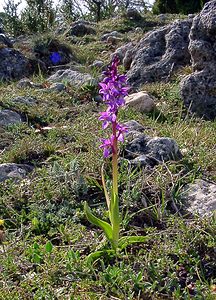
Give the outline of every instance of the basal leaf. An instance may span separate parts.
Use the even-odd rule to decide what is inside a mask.
[[[108,240],[112,243],[112,228],[109,223],[105,222],[106,221],[101,220],[92,214],[92,213],[87,203],[88,202],[85,202],[84,207],[84,211],[86,215],[88,220],[93,224],[101,228],[104,232]]]
[[[135,243],[142,243],[147,241],[151,239],[150,238],[149,236],[126,236],[121,238],[120,237],[118,245],[121,250],[125,248],[129,245]]]
[[[53,248],[53,246],[51,242],[49,241],[48,241],[45,246],[45,250],[47,253],[51,253]]]
[[[87,265],[91,265],[94,261],[103,256],[106,255],[110,256],[115,254],[115,251],[113,250],[104,250],[100,251],[97,251],[90,254],[88,256],[86,261]]]

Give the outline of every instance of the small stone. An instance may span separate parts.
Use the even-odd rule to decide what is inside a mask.
[[[129,121],[124,123],[124,124],[128,129],[129,133],[131,131],[142,131],[140,132],[144,131],[144,127],[136,121],[135,120],[131,120]]]
[[[114,56],[118,56],[119,59],[121,63],[123,63],[124,68],[127,70],[129,70],[130,67],[135,53],[135,48],[133,43],[131,42],[128,43],[120,47],[111,55],[111,60]]]
[[[115,45],[119,42],[122,41],[122,38],[117,37],[113,36],[109,36],[107,39],[107,43],[114,45]]]
[[[101,41],[107,41],[108,37],[112,36],[111,37],[121,38],[122,36],[122,34],[116,31],[112,31],[114,32],[107,33],[103,35],[102,34]]]
[[[155,109],[155,103],[153,99],[147,92],[143,91],[140,92],[131,94],[125,98],[126,104],[128,106],[135,109],[136,110],[143,113],[148,113]]]
[[[198,214],[200,217],[211,216],[215,213],[216,213],[216,184],[201,179],[197,179],[192,183],[188,184],[184,187],[182,192],[180,196],[180,200],[182,200],[186,208],[186,211],[192,214],[193,215]]]
[[[102,68],[104,66],[104,62],[100,60],[96,60],[89,66],[92,68]]]
[[[136,26],[135,31],[137,34],[142,34],[143,33],[143,29],[141,27],[137,27]]]
[[[92,82],[94,80],[90,74],[82,73],[69,69],[61,69],[63,70],[59,70],[48,78],[48,81],[53,82],[60,82],[62,81],[67,82],[73,86],[78,86],[88,84]]]
[[[33,86],[33,82],[32,82],[28,79],[24,78],[20,80],[19,80],[17,84],[17,87],[20,88],[29,88],[27,87],[32,88]]]
[[[0,164],[0,182],[2,182],[8,179],[12,178],[17,179],[21,179],[25,178],[27,174],[33,170],[33,167],[26,164],[5,163],[4,163],[2,164]]]
[[[14,124],[18,124],[22,122],[21,116],[17,113],[13,111],[9,110],[3,110],[1,111],[0,112],[0,126],[8,126]]]
[[[194,14],[188,14],[188,19],[192,19],[197,15]]]
[[[165,22],[167,18],[168,17],[164,14],[160,14],[159,16],[158,14],[158,20],[159,18],[160,22]]]
[[[129,70],[132,62],[132,60],[134,56],[134,49],[131,49],[127,51],[123,59],[123,65],[125,69],[125,70]]]
[[[46,90],[53,91],[61,92],[66,90],[66,86],[62,83],[58,82],[54,83]]]
[[[137,167],[151,167],[151,168],[155,166],[158,162],[153,158],[148,156],[149,155],[139,155],[141,156],[137,156],[135,159],[131,160],[131,164]]]

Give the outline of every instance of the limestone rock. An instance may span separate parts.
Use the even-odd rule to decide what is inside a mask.
[[[27,96],[20,96],[16,97],[10,100],[10,102],[14,103],[15,105],[16,103],[20,104],[29,105],[27,106],[35,105],[37,101],[36,98]]]
[[[128,43],[120,47],[112,54],[111,58],[115,57],[113,56],[118,56],[118,59],[119,57],[121,64],[122,62],[124,67],[127,71],[129,69],[132,62],[132,60],[135,54],[134,48],[134,44],[131,42]]]
[[[22,78],[24,79],[19,80],[17,84],[17,87],[21,89],[24,88],[32,88],[33,86],[33,82],[26,78]]]
[[[27,174],[33,170],[33,167],[25,164],[6,163],[2,163],[4,164],[0,164],[0,182],[2,182],[8,179],[12,178],[17,179],[21,179],[25,178]]]
[[[135,55],[134,55],[130,69],[127,74],[130,85],[136,87],[144,83],[165,80],[169,77],[171,73],[180,67],[187,65],[190,61],[190,55],[188,49],[189,40],[188,36],[191,27],[192,21],[188,20],[176,20],[174,23],[149,32],[141,40],[134,49]]]
[[[136,131],[136,132],[140,132],[144,131],[144,127],[136,121],[135,120],[131,120],[129,121],[124,123],[124,124],[128,129],[129,132]]]
[[[143,29],[140,27],[136,27],[135,29],[135,33],[140,34],[142,34],[143,33]]]
[[[165,22],[167,19],[167,15],[165,14],[161,14],[157,16],[160,22]]]
[[[58,82],[54,83],[48,88],[44,90],[49,91],[54,91],[61,92],[66,90],[66,86],[62,83]]]
[[[206,3],[202,11],[195,17],[194,17],[189,37],[190,37],[189,50],[191,55],[192,67],[194,72],[183,79],[180,85],[180,93],[186,107],[193,113],[210,120],[214,120],[216,117],[216,58],[215,54],[216,46],[215,38],[216,26],[216,0]]]
[[[141,19],[142,19],[142,17],[138,10],[135,8],[128,8],[126,12],[126,17],[131,20],[138,21]]]
[[[122,38],[122,34],[117,31],[112,31],[114,32],[107,33],[102,35],[101,40],[102,41],[108,42],[107,41],[107,40],[109,37]]]
[[[74,23],[71,28],[71,35],[77,36],[81,37],[85,35],[96,34],[96,32],[94,28],[92,27],[87,23],[87,24],[82,21],[77,21],[79,22]]]
[[[181,159],[182,156],[180,152],[179,148],[175,140],[172,139],[167,137],[154,137],[156,138],[151,138],[149,142],[147,143],[146,148],[147,146],[147,151],[149,156],[152,157],[161,162],[165,162],[171,160],[177,160]]]
[[[2,43],[4,45],[10,48],[13,48],[13,44],[10,40],[5,34],[1,33],[0,34],[0,45]]]
[[[99,69],[103,68],[104,64],[104,62],[100,60],[96,60],[89,66],[94,69],[95,68],[99,68]]]
[[[24,79],[19,80],[17,84],[17,87],[21,89],[30,88],[42,89],[44,88],[43,84],[37,83],[32,82],[32,81],[27,78],[22,78]]]
[[[175,140],[167,137],[155,137],[153,138],[141,132],[145,129],[138,123],[130,120],[129,126],[125,123],[129,131],[126,135],[126,140],[127,140],[124,152],[123,154],[124,158],[129,159],[133,165],[138,166],[144,166],[153,167],[158,164],[171,160],[178,160],[182,158],[182,155],[177,144]]]
[[[60,42],[56,39],[52,39],[48,42],[44,42],[43,40],[39,40],[34,47],[33,50],[35,57],[41,61],[42,61],[46,68],[50,68],[54,66],[55,66],[55,68],[58,66],[66,65],[77,60],[73,52],[69,46],[64,44]]]
[[[87,84],[93,81],[93,79],[91,75],[90,74],[82,73],[69,69],[64,70],[63,68],[63,70],[59,70],[48,78],[48,81],[53,82],[62,82],[62,81],[70,83],[73,86],[78,86]]]
[[[125,98],[126,104],[127,106],[131,107],[140,112],[147,113],[151,112],[155,108],[155,104],[153,99],[147,92],[141,91],[140,92],[131,94]]]
[[[18,51],[10,48],[1,48],[0,51],[0,81],[8,80],[19,79],[25,76],[33,73],[33,69],[32,69],[30,60],[29,60],[22,54]]]
[[[122,41],[122,39],[118,37],[113,36],[109,36],[107,39],[107,43],[112,45],[116,45],[117,44],[121,41]]]
[[[21,116],[17,113],[13,111],[9,110],[5,110],[7,109],[0,111],[0,126],[8,126],[13,124],[17,124],[22,122]]]
[[[134,50],[132,49],[128,49],[126,53],[125,54],[124,58],[123,59],[123,65],[125,69],[125,70],[129,70],[132,62],[132,60],[134,56]]]
[[[187,211],[193,215],[198,214],[200,217],[209,216],[213,215],[216,211],[216,185],[215,183],[211,183],[201,179],[197,179],[193,182],[195,183],[188,184],[184,187],[183,191],[180,196],[181,201],[185,204]]]
[[[3,33],[4,35],[3,22],[2,18],[1,17],[0,20],[0,33]]]

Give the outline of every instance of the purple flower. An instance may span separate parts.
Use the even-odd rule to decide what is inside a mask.
[[[102,148],[104,150],[103,154],[105,158],[109,156],[111,153],[111,152],[113,145],[114,140],[114,136],[113,134],[110,138],[106,139],[101,139],[102,145],[101,143],[100,148]]]
[[[100,88],[99,92],[101,95],[105,104],[107,104],[107,111],[100,113],[99,120],[103,122],[102,124],[102,128],[105,129],[110,125],[111,125],[113,131],[111,137],[107,139],[102,139],[102,145],[99,147],[104,149],[104,156],[106,157],[111,154],[116,154],[117,148],[117,141],[124,142],[124,134],[127,130],[125,126],[122,125],[117,122],[117,117],[119,108],[125,105],[125,101],[124,97],[128,95],[129,88],[127,85],[127,76],[118,74],[117,68],[119,63],[118,57],[114,57],[113,61],[106,71],[103,73],[105,76],[102,82],[99,84]]]
[[[117,137],[118,141],[123,142],[124,142],[124,135],[127,131],[128,133],[127,127],[121,124],[117,123],[116,127],[117,133]]]
[[[52,52],[50,56],[50,59],[51,61],[54,65],[59,63],[61,60],[61,55],[57,52]]]

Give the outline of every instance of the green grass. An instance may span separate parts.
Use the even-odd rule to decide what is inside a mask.
[[[171,161],[156,167],[152,171],[132,170],[126,162],[121,164],[119,176],[120,206],[122,213],[122,235],[149,235],[150,239],[146,243],[129,246],[115,257],[104,255],[91,266],[86,264],[87,255],[94,251],[108,246],[101,231],[89,224],[83,212],[83,204],[87,199],[94,213],[106,220],[107,216],[100,172],[103,163],[102,152],[98,147],[100,138],[104,135],[97,117],[103,107],[94,102],[95,89],[89,88],[78,89],[67,85],[67,92],[59,93],[47,93],[34,89],[18,89],[15,83],[0,85],[0,105],[4,108],[11,108],[21,113],[26,123],[0,130],[0,163],[10,162],[31,164],[36,168],[28,177],[20,182],[6,181],[0,184],[0,218],[5,220],[5,238],[0,250],[0,299],[12,300],[29,299],[66,299],[105,299],[161,300],[166,299],[215,299],[216,271],[216,260],[215,245],[216,223],[214,218],[185,218],[181,216],[182,204],[179,200],[179,194],[183,186],[197,178],[205,178],[216,182],[216,160],[215,155],[216,133],[216,123],[203,120],[187,113],[181,102],[178,84],[182,75],[191,71],[187,67],[172,79],[171,83],[156,83],[143,86],[143,89],[154,95],[158,110],[151,114],[145,115],[129,109],[122,110],[119,116],[122,122],[133,119],[139,122],[146,128],[145,133],[151,136],[163,136],[175,138],[183,154],[182,160],[176,162]],[[88,70],[88,65],[106,49],[108,54],[104,54],[104,60],[108,62],[110,49],[99,41],[99,37],[103,32],[116,29],[114,23],[105,21],[100,24],[97,36],[92,40],[80,39],[80,44],[72,45],[77,49],[85,49],[79,58],[85,65],[83,70]],[[31,96],[37,99],[37,106],[14,105],[10,100],[16,96]],[[105,165],[107,186],[111,185],[111,169],[110,162],[106,160]],[[131,24],[125,24],[123,20],[118,23],[127,38]],[[46,79],[41,76],[33,76],[32,81],[46,83]],[[51,129],[43,129],[47,125]]]

